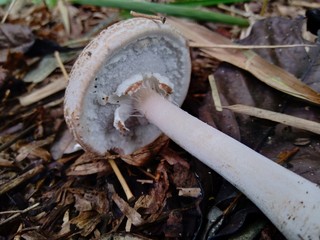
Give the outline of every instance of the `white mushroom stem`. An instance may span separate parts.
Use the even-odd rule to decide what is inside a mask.
[[[194,156],[221,175],[241,191],[262,210],[262,211],[288,239],[319,239],[320,233],[320,190],[319,186],[284,168],[237,141],[230,137],[195,118],[162,97],[155,92],[147,88],[143,88],[136,94],[136,108],[147,118],[149,122],[155,125],[175,142]]]

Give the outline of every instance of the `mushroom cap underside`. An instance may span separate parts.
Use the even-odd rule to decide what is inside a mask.
[[[135,18],[118,22],[100,33],[96,38],[92,40],[79,56],[71,72],[65,96],[65,119],[76,139],[84,149],[103,156],[108,150],[114,150],[122,154],[129,154],[142,147],[154,141],[162,133],[157,127],[149,123],[141,116],[128,118],[128,126],[130,130],[125,135],[113,128],[114,113],[118,106],[109,104],[101,104],[101,100],[115,93],[120,84],[133,76],[139,76],[160,75],[170,80],[174,89],[171,97],[173,102],[180,106],[184,100],[189,86],[191,70],[191,61],[186,40],[172,27],[159,21],[141,18]]]

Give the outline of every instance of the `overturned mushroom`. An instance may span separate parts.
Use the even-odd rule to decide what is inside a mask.
[[[188,114],[177,106],[181,104],[188,89],[190,74],[190,59],[185,40],[169,26],[157,21],[138,18],[118,23],[101,33],[83,52],[74,66],[66,93],[65,106],[65,116],[70,128],[83,148],[101,155],[112,149],[123,154],[129,154],[141,147],[152,142],[163,132],[179,145],[227,179],[256,204],[288,239],[319,239],[320,233],[320,190],[318,186],[282,167],[233,139]]]
[[[141,87],[143,82],[148,79],[161,94],[171,99],[176,105],[181,105],[186,95],[189,86],[191,67],[189,52],[185,39],[179,35],[169,26],[156,21],[137,18],[116,24],[104,31],[86,47],[73,68],[66,93],[65,106],[65,117],[76,138],[83,148],[101,155],[112,149],[122,154],[128,154],[152,142],[160,136],[161,131],[155,126],[142,117],[133,117],[136,113],[132,107],[131,95]]]

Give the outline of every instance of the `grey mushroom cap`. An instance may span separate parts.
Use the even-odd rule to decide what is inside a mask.
[[[130,131],[123,134],[113,127],[114,113],[118,106],[114,104],[101,104],[103,100],[117,91],[120,84],[138,76],[160,76],[170,81],[173,91],[170,98],[174,103],[180,106],[185,99],[189,85],[191,72],[191,63],[188,45],[185,39],[171,26],[158,21],[141,18],[134,18],[129,20],[118,22],[102,32],[93,40],[87,46],[80,55],[73,67],[65,95],[65,103],[64,108],[66,121],[77,141],[85,150],[93,152],[99,155],[105,155],[110,149],[122,154],[130,154],[140,148],[152,142],[160,136],[161,132],[157,127],[149,123],[141,116],[133,116],[129,118],[126,124]]]

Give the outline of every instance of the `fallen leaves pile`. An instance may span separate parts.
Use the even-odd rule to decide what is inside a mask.
[[[224,180],[166,138],[161,139],[161,149],[157,155],[150,157],[144,166],[129,165],[119,155],[111,153],[103,158],[84,152],[74,140],[66,126],[63,114],[63,98],[69,72],[75,59],[89,40],[106,27],[121,19],[124,14],[118,10],[100,7],[73,5],[58,1],[56,8],[49,8],[42,4],[19,3],[0,27],[0,123],[0,239],[110,239],[114,237],[136,239],[161,239],[165,238],[198,239],[219,239],[243,236],[260,239],[283,239],[281,235],[249,200]],[[193,64],[193,76],[189,92],[183,108],[199,118],[315,183],[320,184],[320,140],[317,132],[304,128],[306,124],[295,125],[295,121],[289,126],[283,124],[289,115],[309,120],[319,125],[319,96],[320,86],[318,81],[320,46],[313,40],[302,35],[305,19],[296,15],[304,13],[306,6],[280,4],[278,7],[270,6],[271,15],[291,16],[293,18],[269,17],[254,24],[250,35],[236,42],[240,45],[249,45],[247,49],[220,48],[201,44],[231,44],[232,30],[237,30],[234,36],[239,39],[240,29],[219,25],[210,30],[211,24],[186,23],[180,20],[168,19],[170,23],[175,24],[190,41]],[[278,115],[271,121],[249,111],[244,114],[244,108],[227,110],[237,104],[254,107],[287,114],[281,122]],[[134,197],[128,199],[109,162],[115,162]],[[208,76],[213,74],[223,111],[218,111],[211,92]],[[251,45],[288,45],[299,44],[291,48],[286,47],[250,49]],[[268,71],[284,71],[283,78],[269,79]],[[248,6],[258,12],[262,6],[252,1]],[[217,43],[213,34],[218,34],[222,41]],[[247,56],[254,57],[256,61],[248,61]],[[5,16],[3,8],[0,13]]]

